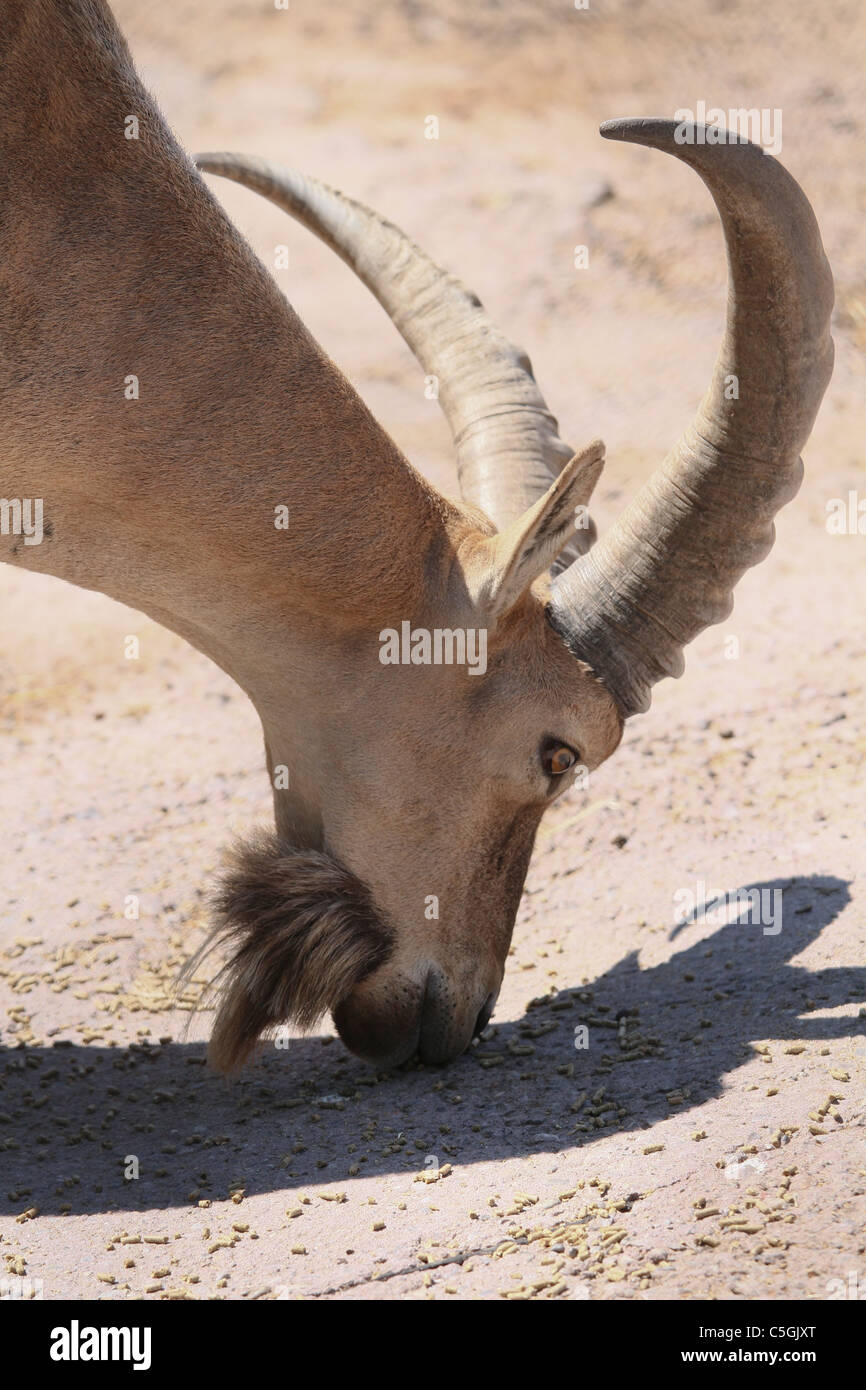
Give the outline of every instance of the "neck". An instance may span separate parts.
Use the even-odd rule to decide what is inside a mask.
[[[178,148],[136,75],[107,7],[96,0],[28,0],[0,40],[0,160],[5,182],[0,228],[0,302],[3,306],[4,353],[0,359],[0,412],[6,465],[3,492],[10,498],[43,498],[44,540],[31,546],[14,534],[0,535],[0,558],[103,591],[177,630],[247,684],[250,649],[290,621],[299,628],[365,629],[418,612],[432,557],[446,554],[458,518],[413,470],[294,314]],[[136,113],[138,138],[126,138],[128,113]]]

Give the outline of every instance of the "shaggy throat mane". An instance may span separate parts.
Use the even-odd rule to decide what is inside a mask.
[[[388,959],[393,947],[393,933],[379,914],[365,885],[336,860],[321,851],[292,849],[273,834],[263,834],[235,848],[213,899],[214,930],[183,973],[188,977],[215,947],[227,948],[231,956],[214,981],[222,992],[208,1051],[210,1063],[223,1074],[237,1073],[250,1058],[260,1036],[279,1024],[291,1022],[308,1029],[326,1012],[332,1011],[365,979]]]

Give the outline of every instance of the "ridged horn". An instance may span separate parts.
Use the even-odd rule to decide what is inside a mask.
[[[814,214],[799,185],[773,157],[749,142],[706,144],[707,129],[661,119],[612,121],[600,127],[603,136],[665,150],[692,166],[710,189],[724,227],[729,273],[726,327],[710,386],[690,428],[613,526],[594,547],[556,579],[547,615],[575,655],[588,662],[627,716],[648,709],[652,684],[683,671],[683,648],[706,626],[722,621],[732,609],[732,589],[744,571],[764,558],[774,541],[773,515],[796,493],[802,476],[801,450],[807,440],[832,371],[833,351],[829,330],[834,288]]]
[[[365,205],[295,170],[251,156],[228,153],[203,153],[194,157],[200,170],[233,180],[271,200],[323,240],[350,266],[383,306],[428,376],[437,377],[439,400],[454,436],[460,493],[469,502],[483,509],[500,532],[521,517],[547,490],[574,453],[559,437],[557,423],[535,382],[529,357],[498,332],[476,296],[430,259],[405,233]],[[587,551],[596,536],[591,520],[575,533],[556,563],[560,569]]]

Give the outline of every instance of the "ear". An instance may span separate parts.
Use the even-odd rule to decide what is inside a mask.
[[[578,508],[587,505],[604,465],[604,444],[598,439],[570,459],[546,493],[514,522],[500,533],[475,541],[464,565],[465,580],[474,605],[491,620],[507,612],[541,574],[548,570],[578,526]]]

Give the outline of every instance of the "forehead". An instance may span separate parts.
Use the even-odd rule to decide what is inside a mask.
[[[510,632],[496,634],[485,675],[466,682],[468,699],[488,729],[488,736],[495,737],[494,726],[498,726],[505,735],[533,739],[550,736],[575,746],[586,763],[598,766],[616,749],[622,736],[623,722],[612,696],[585,665],[573,657],[540,613],[538,622],[515,624]]]

